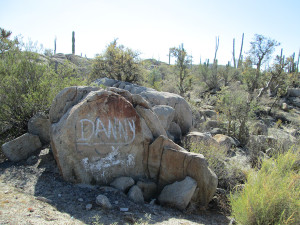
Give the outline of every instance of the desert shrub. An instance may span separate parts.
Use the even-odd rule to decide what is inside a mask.
[[[5,131],[5,135],[1,132],[1,137],[2,141],[15,137],[23,133],[27,130],[27,122],[36,112],[41,111],[47,112],[48,111],[53,99],[58,92],[65,87],[85,83],[79,78],[69,76],[68,72],[61,68],[59,74],[46,62],[41,62],[37,53],[25,51],[23,52],[17,49],[13,50],[7,51],[0,60],[0,119],[1,131]]]
[[[227,124],[227,135],[232,136],[238,139],[242,144],[246,144],[248,140],[249,136],[249,129],[248,125],[249,121],[254,115],[254,111],[256,108],[256,102],[252,101],[248,93],[241,89],[230,89],[227,87],[223,87],[221,91],[218,94],[218,98],[217,103],[216,110],[221,113],[224,119]]]
[[[237,164],[231,163],[226,163],[227,155],[227,150],[223,147],[215,144],[203,143],[192,143],[190,148],[191,152],[203,154],[210,167],[216,174],[218,178],[218,187],[228,190],[232,190],[235,186],[244,182],[245,180],[245,174],[243,170]]]
[[[161,75],[159,70],[158,69],[154,69],[149,73],[147,81],[151,88],[153,88],[159,91],[161,91],[162,76]]]
[[[141,83],[143,79],[143,68],[141,64],[140,65],[139,53],[128,48],[126,48],[122,45],[117,45],[117,39],[113,40],[107,47],[103,54],[96,56],[93,62],[92,67],[92,71],[90,77],[91,81],[96,80],[94,79],[106,77],[122,81],[137,83]]]
[[[215,89],[219,89],[219,85],[218,80],[219,82],[218,65],[216,60],[210,67],[209,62],[204,63],[203,66],[201,63],[199,66],[199,74],[200,78],[206,85],[209,90]]]
[[[296,152],[291,151],[281,154],[276,157],[269,159],[263,161],[261,169],[258,171],[253,170],[248,174],[247,181],[243,190],[231,195],[230,199],[232,208],[232,214],[239,223],[244,224],[299,224],[300,222],[299,208],[300,200],[300,172],[299,174],[300,147]]]
[[[179,78],[178,82],[177,87],[181,96],[185,96],[186,92],[192,89],[192,76],[190,70],[191,57],[188,55],[186,49],[185,50],[182,43],[178,48],[174,48],[176,47],[170,49],[170,52],[173,57],[175,57],[175,75]]]

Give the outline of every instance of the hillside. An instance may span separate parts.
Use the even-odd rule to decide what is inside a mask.
[[[292,57],[277,56],[272,66],[262,71],[261,65],[249,56],[239,66],[219,65],[217,60],[197,65],[193,64],[183,48],[172,48],[176,61],[172,66],[154,59],[140,60],[135,52],[120,46],[114,40],[103,54],[92,59],[70,54],[45,55],[27,51],[22,51],[15,46],[4,52],[0,59],[1,88],[0,95],[1,160],[0,165],[1,204],[0,221],[4,223],[40,223],[109,224],[114,223],[145,224],[231,224],[236,220],[246,224],[254,218],[276,218],[277,223],[298,224],[297,206],[299,198],[300,90],[298,62]],[[165,207],[161,196],[165,187],[184,181],[188,176],[191,181],[191,190],[184,206],[174,202],[168,204],[175,208]],[[143,198],[138,204],[126,189],[122,191],[112,186],[113,174],[105,178],[105,173],[128,175],[133,181],[132,186],[139,190]],[[137,185],[140,181],[156,185],[153,200],[144,198],[145,190]],[[106,196],[111,206],[106,208],[96,199],[100,194]],[[270,194],[277,197],[276,186],[283,188],[278,201],[269,202]],[[265,178],[269,183],[256,183],[256,176]],[[261,193],[251,193],[251,185],[257,185]],[[185,194],[185,190],[179,189],[174,193]],[[147,181],[134,177],[135,173]],[[247,211],[251,207],[258,211]],[[117,171],[111,172],[115,165]],[[246,197],[253,197],[253,202]],[[286,168],[287,173],[281,173]],[[15,206],[15,211],[9,209]]]

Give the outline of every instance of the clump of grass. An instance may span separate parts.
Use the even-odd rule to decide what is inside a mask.
[[[239,223],[244,224],[300,224],[300,217],[299,213],[300,203],[300,172],[299,174],[300,147],[295,151],[290,150],[273,158],[263,161],[261,168],[259,171],[252,170],[248,175],[246,184],[242,191],[231,195],[230,198],[232,209],[232,214]]]
[[[218,187],[222,188],[229,191],[233,189],[237,184],[244,183],[245,179],[245,173],[240,167],[240,166],[235,163],[226,163],[227,155],[227,150],[222,146],[206,143],[192,143],[190,150],[193,152],[203,154],[209,166],[216,174],[218,178]]]

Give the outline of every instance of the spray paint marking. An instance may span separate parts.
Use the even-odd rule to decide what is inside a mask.
[[[79,121],[80,125],[80,137],[77,141],[77,144],[80,145],[94,146],[99,145],[124,145],[129,144],[133,142],[135,138],[135,120],[128,118],[121,120],[117,118],[112,119],[108,119],[107,127],[100,118],[96,118],[95,122],[89,119],[82,119]]]

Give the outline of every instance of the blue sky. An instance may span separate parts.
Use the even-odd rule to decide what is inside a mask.
[[[0,0],[0,27],[12,31],[14,36],[20,34],[24,37],[24,41],[28,40],[37,41],[46,48],[54,49],[54,38],[57,37],[57,52],[72,53],[72,31],[75,31],[76,45],[76,54],[91,57],[98,53],[102,53],[107,45],[114,39],[118,37],[120,43],[130,48],[141,52],[141,58],[153,58],[168,62],[167,54],[170,47],[176,47],[183,43],[186,49],[193,57],[194,63],[199,63],[201,55],[202,62],[206,59],[213,60],[215,48],[215,38],[219,35],[220,43],[217,58],[222,65],[232,60],[232,39],[236,38],[236,57],[238,57],[242,34],[245,33],[244,46],[244,53],[249,49],[249,44],[256,33],[276,40],[281,43],[274,55],[279,53],[282,47],[285,55],[290,55],[295,51],[297,56],[300,48],[300,0],[253,0],[249,1],[233,0],[153,0],[149,1],[139,0],[43,0]]]

